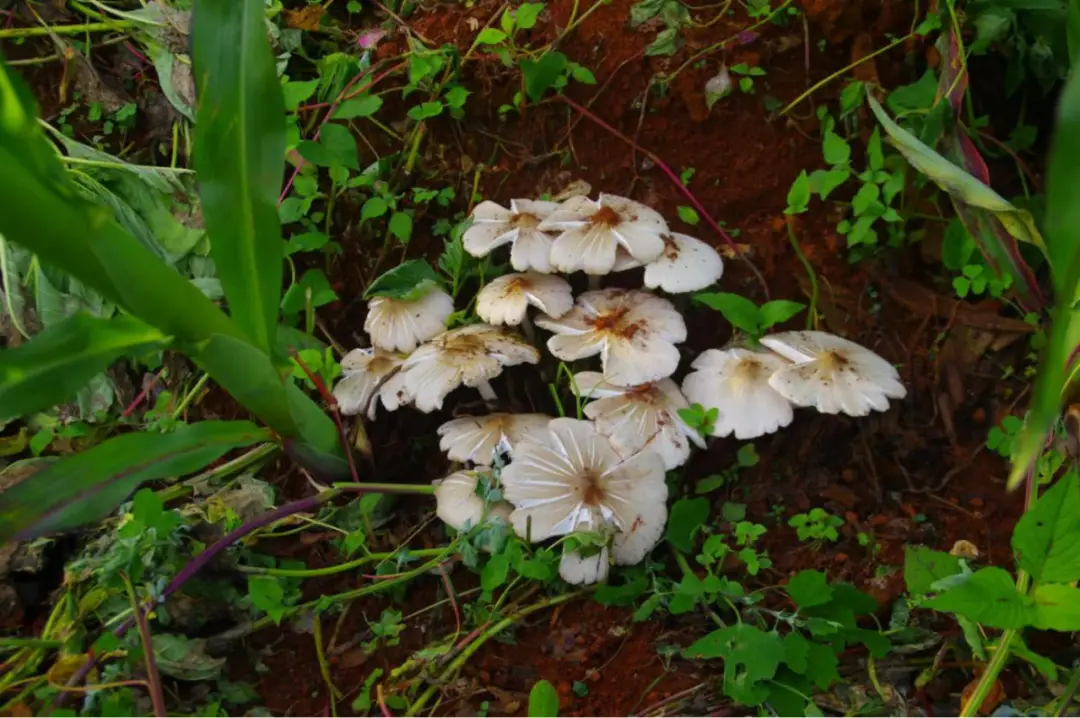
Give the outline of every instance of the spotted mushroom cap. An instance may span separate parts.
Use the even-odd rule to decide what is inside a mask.
[[[400,374],[404,395],[410,399],[420,411],[429,412],[441,408],[445,397],[452,391],[462,385],[474,387],[499,375],[504,367],[525,363],[535,364],[540,360],[539,351],[520,338],[495,327],[485,324],[474,324],[441,333],[413,352],[403,364]]]
[[[682,293],[702,290],[718,281],[723,272],[723,261],[719,253],[711,246],[702,241],[684,234],[672,233],[664,235],[665,248],[660,257],[645,266],[644,283],[647,288],[654,289],[659,288],[668,293]]]
[[[498,247],[511,243],[511,264],[516,271],[551,272],[550,257],[552,237],[539,229],[539,225],[560,206],[555,202],[514,199],[508,210],[491,201],[483,201],[475,207],[472,216],[472,224],[463,235],[463,246],[469,254],[479,257],[485,256]]]
[[[638,202],[614,195],[601,194],[597,201],[584,197],[574,197],[567,200],[540,225],[540,230],[560,232],[551,246],[551,265],[556,272],[572,272],[581,270],[591,275],[603,275],[612,272],[615,265],[617,248],[621,246],[637,261],[645,263],[655,260],[663,253],[664,245],[661,235],[668,232],[667,224],[658,212]]]
[[[688,402],[670,377],[636,387],[618,387],[605,382],[602,374],[595,372],[580,372],[574,376],[573,388],[580,397],[593,400],[584,409],[585,416],[594,421],[597,431],[608,438],[616,452],[624,458],[645,449],[653,450],[662,458],[666,471],[684,464],[689,457],[691,441],[703,449],[705,444],[698,432],[686,424],[678,414],[678,409],[688,408]]]
[[[516,507],[510,518],[517,534],[535,542],[581,530],[615,529],[613,553],[616,562],[627,565],[639,562],[660,539],[666,519],[667,485],[662,461],[653,451],[644,451],[626,459],[620,459],[605,437],[599,434],[591,422],[559,417],[549,422],[549,436],[545,442],[526,440],[516,447],[514,461],[502,470],[503,496]]]
[[[351,415],[366,413],[369,419],[374,419],[377,403],[375,399],[377,395],[381,396],[387,383],[388,378],[398,370],[406,359],[406,355],[373,348],[352,350],[341,360],[342,377],[334,387],[333,394],[342,414]],[[397,402],[390,400],[396,406]]]
[[[454,311],[453,300],[447,293],[437,288],[432,288],[420,298],[411,301],[380,296],[370,299],[364,329],[369,336],[374,346],[387,351],[411,352],[419,345],[445,330],[445,322]]]
[[[693,371],[684,378],[682,388],[683,394],[689,402],[700,404],[707,409],[716,408],[719,412],[711,435],[722,437],[733,435],[738,439],[750,439],[774,432],[790,424],[793,419],[793,408],[791,403],[770,385],[770,377],[790,364],[777,354],[734,348],[725,350],[711,349],[702,353],[692,364]]]
[[[686,340],[686,328],[683,318],[670,302],[643,290],[628,290],[611,288],[580,294],[573,309],[560,318],[538,317],[535,324],[554,333],[547,343],[549,351],[560,360],[572,361],[600,354],[604,377],[607,382],[622,386],[635,386],[670,376],[677,369],[680,357],[676,344]]]
[[[518,325],[525,319],[528,305],[536,307],[545,314],[557,318],[569,311],[573,305],[573,297],[570,284],[561,277],[533,272],[503,275],[493,280],[482,288],[477,296],[476,312],[484,321],[494,325]]]
[[[769,380],[770,386],[797,406],[814,407],[826,414],[844,413],[855,417],[868,415],[872,410],[885,411],[889,408],[889,399],[903,399],[907,393],[894,366],[872,351],[846,339],[821,331],[794,331],[774,334],[761,338],[762,344],[794,363],[775,372]]]
[[[458,417],[439,426],[440,448],[451,460],[490,466],[496,453],[503,455],[512,455],[514,446],[527,438],[546,438],[547,426],[552,417],[542,414],[531,413],[527,414],[496,413],[487,415]]]

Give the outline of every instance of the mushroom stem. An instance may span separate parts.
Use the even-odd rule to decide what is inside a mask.
[[[475,385],[482,398],[490,407],[498,402],[498,397],[491,385],[487,380],[481,380]]]
[[[590,274],[588,277],[588,290],[597,290],[601,288],[601,275],[594,275]]]
[[[535,346],[536,344],[536,338],[535,329],[531,319],[527,313],[526,313],[521,323],[522,330],[529,343]]]

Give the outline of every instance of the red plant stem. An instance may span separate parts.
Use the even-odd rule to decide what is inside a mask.
[[[145,666],[147,673],[147,682],[155,716],[159,718],[164,718],[168,715],[158,669],[156,663],[149,625],[143,608],[139,603],[133,586],[126,575],[122,574],[127,587],[135,614],[141,641],[143,645]]]
[[[459,635],[461,630],[461,615],[457,604],[454,587],[448,575],[442,565],[440,564],[438,568],[439,572],[442,577],[444,585],[454,613],[456,625],[455,635]]]
[[[759,269],[749,260],[727,232],[722,229],[691,191],[682,183],[675,172],[656,154],[643,148],[634,141],[597,116],[588,109],[564,95],[558,95],[557,98],[621,140],[625,142],[633,148],[653,161],[694,207],[716,233],[720,235],[739,257],[745,261],[755,275],[762,288],[766,301],[770,296],[768,286]]]
[[[135,398],[122,413],[121,417],[127,417],[131,415],[140,403],[144,400],[151,390],[157,383],[165,371],[163,366],[153,377],[151,381],[143,388]]]
[[[336,400],[320,377],[311,371],[294,350],[291,355],[316,387],[331,413],[339,434],[339,438],[349,466],[351,476],[354,482],[359,482],[358,474],[346,431],[339,412]]]
[[[367,77],[367,74],[357,74],[341,91],[320,123],[319,127],[314,136],[312,141],[318,141],[323,126],[333,117],[334,113],[341,103],[366,91],[389,75],[405,67],[407,63],[402,62],[378,75],[364,86],[350,94],[349,90],[360,80]],[[305,161],[301,157],[279,197],[278,206],[282,203],[288,194]],[[313,109],[317,107],[326,106],[326,102],[319,105],[312,105],[297,109]]]

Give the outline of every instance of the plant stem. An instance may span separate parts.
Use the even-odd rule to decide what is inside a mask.
[[[722,41],[710,45],[695,53],[685,61],[670,75],[663,79],[669,84],[680,73],[695,62],[701,57],[721,49],[730,43],[736,40],[740,34],[757,29],[770,21],[789,6],[794,0],[785,0],[785,2],[779,6],[766,16],[753,25],[743,29],[737,34],[729,37]]]
[[[121,577],[123,581],[135,614],[135,618],[143,647],[148,686],[154,713],[157,718],[163,718],[168,715],[159,674],[156,664],[151,635],[145,612],[139,602],[132,584],[127,575],[121,572]]]
[[[53,649],[63,647],[63,642],[59,640],[52,640],[36,638],[0,637],[0,649],[7,648],[34,648]]]
[[[1066,712],[1080,688],[1080,668],[1074,670],[1069,682],[1058,706],[1054,714],[1054,718],[1060,718],[1066,714]]]
[[[133,21],[118,20],[113,21],[57,26],[31,27],[0,29],[0,39],[5,39],[53,35],[76,35],[91,32],[116,31],[134,27],[138,24]]]
[[[746,262],[754,274],[762,288],[765,298],[769,300],[769,290],[763,275],[728,234],[719,225],[691,191],[683,184],[676,173],[656,154],[643,148],[634,141],[597,116],[588,109],[564,95],[559,95],[555,97],[629,145],[637,151],[646,156],[659,168],[688,200],[706,222],[732,249],[739,258]]]
[[[589,593],[593,589],[589,588],[545,599],[529,605],[495,623],[485,631],[474,641],[464,648],[454,661],[447,666],[440,676],[409,708],[405,715],[414,716],[418,714],[447,680],[464,665],[467,660],[487,641],[512,625],[535,612],[570,601]]]
[[[402,554],[399,550],[395,552],[372,553],[345,563],[316,569],[287,569],[241,565],[237,567],[242,573],[299,578],[310,578],[327,576],[348,571],[362,566],[368,563],[376,563],[391,559]],[[409,550],[406,555],[410,557],[424,558],[443,555],[445,551],[445,548]]]
[[[807,324],[807,329],[817,329],[818,323],[817,307],[819,296],[819,285],[816,272],[802,250],[794,230],[794,218],[788,215],[786,222],[790,242],[796,254],[806,271],[811,285],[811,294]]]

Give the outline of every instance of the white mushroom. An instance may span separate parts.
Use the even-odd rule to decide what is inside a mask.
[[[340,363],[342,378],[332,391],[342,415],[351,415],[366,413],[369,419],[374,419],[378,402],[373,399],[377,394],[381,397],[385,396],[383,403],[388,408],[395,408],[399,403],[388,388],[391,384],[386,380],[399,369],[406,359],[406,355],[374,349],[355,349],[346,354]]]
[[[429,412],[441,408],[444,398],[461,384],[477,389],[485,400],[491,402],[497,399],[488,381],[499,375],[504,367],[525,363],[538,363],[540,356],[536,349],[518,337],[486,324],[473,324],[440,334],[413,352],[403,364],[400,374],[404,392],[422,412]]]
[[[565,202],[539,225],[541,230],[562,232],[551,245],[551,265],[556,271],[567,272],[582,270],[591,275],[609,274],[614,268],[617,247],[621,246],[637,261],[645,263],[655,260],[663,253],[664,245],[661,235],[668,231],[667,224],[659,213],[644,205],[616,195],[601,194],[597,202],[584,197],[574,197]]]
[[[476,492],[481,472],[473,471],[458,471],[443,479],[435,481],[436,513],[439,519],[456,530],[462,531],[497,518],[509,525],[509,517],[513,507],[508,502],[502,501],[495,502],[486,507],[483,499]]]
[[[700,435],[679,417],[677,410],[688,407],[688,403],[673,380],[668,378],[632,387],[620,387],[605,382],[602,374],[595,372],[580,372],[575,375],[572,387],[579,396],[594,400],[584,408],[584,415],[594,421],[597,431],[608,438],[616,452],[621,456],[626,457],[645,449],[652,449],[662,458],[666,470],[671,470],[685,463],[689,457],[691,440],[703,449],[706,445]]]
[[[587,292],[579,296],[573,309],[561,318],[537,317],[538,325],[556,334],[547,341],[548,350],[559,359],[572,361],[600,354],[605,381],[622,386],[632,386],[646,383],[670,376],[677,368],[680,356],[675,344],[686,340],[686,327],[682,317],[669,301],[642,290],[605,289]]]
[[[719,253],[711,246],[702,241],[684,234],[672,233],[664,235],[665,248],[660,257],[645,266],[644,281],[645,286],[652,289],[660,288],[669,293],[682,293],[701,290],[715,283],[723,274],[723,262]]]
[[[688,401],[708,408],[717,408],[719,413],[711,434],[722,437],[734,434],[737,439],[750,439],[774,432],[790,424],[793,419],[793,408],[790,402],[770,386],[770,376],[788,366],[788,362],[775,354],[735,348],[727,350],[711,349],[702,353],[692,364],[693,371],[683,380],[682,391]]]
[[[530,304],[551,317],[560,317],[570,311],[574,302],[570,284],[562,277],[530,272],[519,274],[507,274],[493,280],[481,289],[477,296],[476,312],[480,318],[492,325],[521,325],[531,342],[534,337],[534,330],[526,312]]]
[[[786,398],[798,406],[816,407],[822,413],[833,414],[842,412],[852,416],[867,416],[871,410],[884,411],[889,407],[889,398],[902,399],[907,393],[894,366],[875,353],[851,341],[821,331],[794,331],[774,334],[761,338],[762,344],[795,363],[776,372],[769,380],[770,385]]]
[[[599,583],[606,580],[610,570],[609,549],[605,546],[597,553],[587,556],[583,556],[577,551],[564,551],[559,566],[559,576],[568,583],[575,585]]]
[[[497,413],[484,416],[467,416],[448,421],[439,427],[440,449],[445,452],[451,460],[490,466],[496,453],[500,455],[511,455],[514,447],[525,438],[537,438],[545,440],[547,432],[547,424],[552,418],[543,414],[520,414]]]
[[[364,328],[375,347],[389,351],[411,352],[419,345],[445,330],[445,322],[454,311],[453,300],[447,293],[437,288],[432,288],[424,296],[412,301],[380,296],[372,298],[369,302]]]
[[[667,488],[662,461],[654,451],[644,451],[621,460],[606,438],[599,434],[591,422],[559,417],[549,422],[549,438],[543,443],[527,440],[515,447],[515,458],[501,473],[504,497],[516,507],[510,518],[517,534],[535,542],[581,530],[615,530],[612,555],[618,564],[629,565],[640,562],[661,537],[666,519]]]
[[[472,256],[485,256],[498,247],[511,242],[511,264],[518,272],[531,270],[543,273],[551,273],[550,256],[552,237],[537,228],[559,205],[553,202],[515,199],[511,201],[509,210],[491,201],[484,201],[475,207],[472,216],[472,226],[463,234],[463,246]]]

